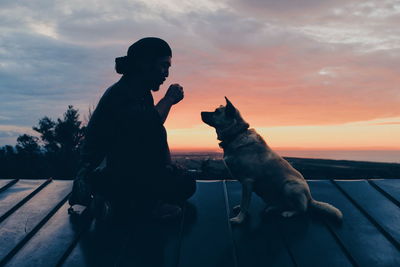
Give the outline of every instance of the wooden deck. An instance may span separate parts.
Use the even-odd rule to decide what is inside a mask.
[[[31,180],[0,180],[0,266],[116,266],[210,267],[237,266],[249,267],[268,266],[323,266],[400,266],[400,179],[388,180],[358,180],[354,181],[334,180],[309,181],[314,198],[331,203],[343,211],[344,221],[341,227],[317,217],[306,215],[289,219],[284,219],[273,215],[266,217],[260,216],[265,204],[257,197],[253,197],[250,213],[250,220],[239,226],[230,225],[228,220],[233,206],[240,202],[241,187],[239,183],[234,181],[198,181],[197,192],[186,205],[182,219],[176,222],[164,224],[142,219],[126,226],[116,227],[110,229],[98,227],[89,217],[84,215],[79,218],[69,216],[67,199],[71,189],[72,181]]]

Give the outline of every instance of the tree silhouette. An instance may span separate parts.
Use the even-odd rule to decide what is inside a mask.
[[[66,153],[72,152],[76,152],[79,148],[80,145],[83,140],[84,135],[85,127],[81,127],[82,122],[79,119],[79,115],[78,110],[74,109],[72,105],[68,105],[68,110],[64,114],[64,120],[58,119],[54,131],[54,138],[60,149],[62,151]]]
[[[74,109],[72,105],[69,105],[67,110],[64,114],[62,119],[58,118],[56,122],[47,117],[47,116],[41,119],[38,126],[33,127],[32,129],[41,134],[40,137],[44,145],[44,147],[47,152],[54,153],[60,152],[65,153],[76,152],[80,145],[83,140],[84,135],[85,127],[81,127],[82,122],[79,119],[79,114],[77,109]]]
[[[1,165],[0,163],[1,169],[0,167],[1,174],[0,178],[9,178],[13,177],[14,170],[16,170],[16,152],[13,146],[9,145],[6,145],[0,148],[0,159]]]
[[[18,153],[23,154],[37,154],[41,152],[40,146],[38,143],[39,139],[37,137],[26,134],[23,134],[17,138],[17,142],[16,149]]]
[[[32,129],[41,134],[41,136],[40,137],[44,145],[46,152],[57,152],[59,148],[56,142],[55,141],[55,128],[56,122],[55,122],[46,116],[46,117],[43,118],[39,120],[38,126],[34,126]]]
[[[80,147],[83,141],[86,128],[79,119],[79,111],[69,104],[67,111],[63,114],[63,118],[59,118],[55,121],[46,116],[39,120],[38,125],[32,128],[40,134],[40,138],[26,134],[20,135],[17,139],[17,143],[15,148],[9,145],[0,148],[0,165],[5,167],[0,169],[0,178],[46,178],[51,177],[59,179],[70,179],[74,178],[78,164]]]

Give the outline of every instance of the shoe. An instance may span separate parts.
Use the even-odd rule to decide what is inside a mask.
[[[182,213],[182,208],[179,206],[161,202],[156,205],[152,212],[152,218],[161,221],[170,221],[176,219],[180,217]]]
[[[92,199],[91,189],[89,185],[84,179],[78,178],[74,180],[71,194],[69,198],[69,204],[72,206],[76,204],[82,205],[85,206],[89,206],[90,203]]]
[[[90,210],[93,216],[99,221],[106,222],[110,221],[113,213],[113,209],[111,204],[110,201],[109,201],[98,195],[95,195],[92,202],[90,204]]]

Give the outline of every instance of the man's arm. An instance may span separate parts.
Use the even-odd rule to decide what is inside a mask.
[[[167,99],[164,97],[157,103],[155,107],[159,114],[161,118],[163,124],[165,122],[168,116],[170,110],[173,104],[172,104],[171,100]]]
[[[159,114],[163,123],[165,122],[171,109],[172,105],[176,104],[181,101],[184,97],[183,87],[178,84],[172,84],[168,89],[165,95],[155,106],[155,107]]]

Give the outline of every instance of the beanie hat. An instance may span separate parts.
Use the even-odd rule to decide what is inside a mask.
[[[172,56],[172,52],[170,47],[167,42],[159,38],[153,37],[147,37],[139,40],[130,46],[127,53],[127,56],[119,57],[115,59],[115,68],[118,74],[126,74],[137,66],[137,64],[142,62],[149,61],[153,61],[160,57],[167,56]]]

